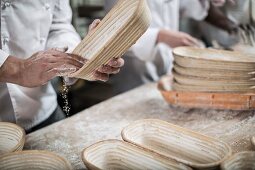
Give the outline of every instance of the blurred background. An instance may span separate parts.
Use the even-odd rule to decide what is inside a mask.
[[[79,80],[75,85],[71,86],[69,92],[68,96],[71,107],[71,111],[70,115],[75,114],[85,109],[110,98],[120,93],[114,90],[113,83],[116,76],[111,76],[109,81],[105,83],[103,82],[90,82],[83,80]],[[225,49],[229,49],[234,46],[232,45],[238,43],[239,39],[236,35],[231,34],[207,23],[205,20],[209,19],[215,19],[215,17],[209,17],[210,15],[207,16],[204,21],[196,21],[187,17],[181,16],[182,10],[180,10],[180,18],[178,19],[179,25],[179,31],[187,33],[200,40],[202,45],[202,46],[212,48]],[[105,0],[70,0],[71,5],[73,13],[73,24],[75,28],[82,38],[86,36],[90,23],[95,19],[102,19],[106,14],[104,7]],[[255,2],[254,0],[223,0],[227,3],[223,6],[218,8],[232,21],[237,24],[242,22],[244,18],[249,18],[249,15],[254,15]],[[57,78],[52,81],[52,83],[57,92],[59,105],[63,107],[63,100],[61,96],[61,92],[63,87],[63,83],[61,78]],[[119,74],[117,76],[121,77],[125,84],[132,84],[132,73],[128,72],[131,78],[131,81],[126,80],[123,75]],[[214,11],[211,10],[216,8],[210,8],[209,13]],[[235,5],[231,4],[231,1],[235,1]],[[122,70],[122,72],[125,71],[126,64]],[[134,87],[139,86],[136,84],[131,86]],[[216,21],[221,21],[217,18],[216,16]],[[229,25],[230,27],[232,23],[230,21]],[[251,48],[254,52],[254,47]],[[169,3],[168,1],[163,3]],[[189,3],[192,1],[188,1]],[[253,29],[253,33],[255,32]],[[215,14],[211,15],[214,16]]]

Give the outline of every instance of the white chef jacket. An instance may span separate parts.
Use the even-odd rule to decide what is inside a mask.
[[[28,58],[36,52],[50,48],[63,47],[68,46],[70,51],[80,42],[80,38],[71,24],[72,12],[69,4],[69,0],[1,0],[1,42],[2,48],[0,51],[0,68],[10,54],[11,55],[24,59]],[[0,121],[7,121],[16,123],[27,130],[39,124],[48,118],[53,113],[57,106],[56,94],[51,84],[49,83],[43,86],[31,88],[22,87],[18,85],[9,83],[0,83]]]
[[[123,73],[123,71],[115,77],[120,77],[119,81],[123,81],[124,76],[126,76],[135,70],[137,71],[131,74],[138,74],[140,79],[143,84],[149,81],[157,81],[161,75],[168,73],[172,68],[172,61],[173,59],[171,49],[168,45],[161,43],[157,44],[157,40],[158,34],[160,29],[167,29],[177,31],[179,30],[179,17],[180,13],[185,16],[187,16],[197,20],[202,20],[207,16],[207,12],[209,7],[209,2],[206,0],[147,0],[148,5],[151,11],[152,17],[152,21],[150,26],[146,33],[139,39],[135,45],[131,47],[125,57],[132,57],[135,61],[131,61],[130,68],[127,68],[127,74]],[[107,12],[112,7],[116,0],[105,0],[105,7]],[[125,80],[130,82],[136,80],[134,75],[132,80]],[[130,84],[124,81],[124,86]],[[126,67],[129,67],[127,62]],[[117,81],[112,83],[118,83]]]

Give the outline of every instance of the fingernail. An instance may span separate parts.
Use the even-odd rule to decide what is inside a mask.
[[[110,61],[109,65],[111,66],[115,66],[119,63],[117,61],[113,60],[111,61]]]

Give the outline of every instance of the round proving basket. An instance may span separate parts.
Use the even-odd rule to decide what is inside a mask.
[[[65,159],[53,153],[46,151],[42,151],[33,150],[29,151],[22,151],[5,154],[4,156],[0,157],[0,169],[3,170],[71,170],[72,168],[69,162]]]
[[[2,122],[0,122],[0,155],[8,153],[22,150],[25,142],[25,133],[24,129],[23,129],[17,125],[12,123]]]

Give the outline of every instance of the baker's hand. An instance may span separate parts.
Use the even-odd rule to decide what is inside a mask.
[[[119,73],[121,67],[124,66],[124,60],[121,58],[117,58],[119,59],[113,59],[106,65],[102,66],[97,70],[94,72],[94,80],[107,81],[108,81],[110,73],[111,74],[115,74]]]
[[[69,86],[75,84],[76,83],[78,79],[76,78],[68,77],[64,77],[64,80],[65,84]],[[97,27],[100,22],[100,19],[96,19],[89,25],[89,29],[88,33],[90,33]]]
[[[76,71],[82,67],[85,61],[82,57],[77,56],[69,54],[59,51],[51,49],[51,50],[37,52],[27,59],[20,59],[10,55],[0,69],[0,82],[5,82],[14,83],[22,86],[29,87],[35,87],[40,86],[46,84],[50,80],[57,76],[63,76],[68,75]]]
[[[105,82],[109,79],[109,75],[112,74],[117,74],[120,70],[120,69],[124,64],[124,60],[121,58],[117,58],[119,59],[113,59],[106,65],[101,66],[100,68],[96,70],[93,74],[94,75],[93,78],[94,81],[98,81],[97,80]],[[93,30],[97,27],[100,22],[99,18],[93,21],[93,22],[89,27],[89,33],[93,32]]]
[[[186,46],[201,47],[201,43],[195,38],[186,33],[177,31],[167,30],[163,29],[159,31],[157,42],[160,43],[164,43],[173,48],[181,46]]]

